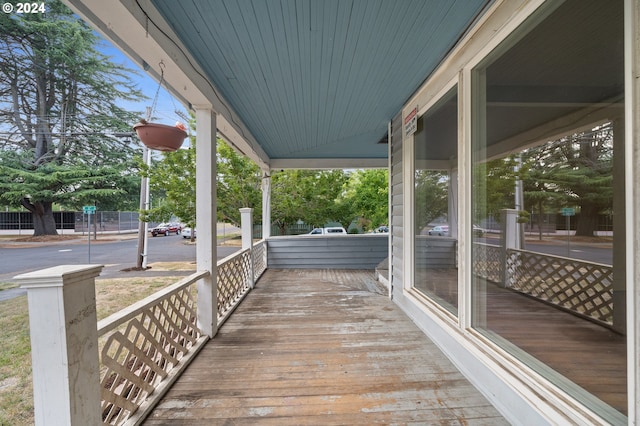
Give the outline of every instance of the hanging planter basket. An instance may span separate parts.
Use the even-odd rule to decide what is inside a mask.
[[[137,123],[133,128],[144,145],[151,149],[162,151],[175,151],[180,148],[187,135],[186,131],[178,127],[153,123]]]

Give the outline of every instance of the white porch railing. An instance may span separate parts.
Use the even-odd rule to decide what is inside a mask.
[[[267,267],[267,241],[263,239],[253,245],[253,255],[252,253],[253,261],[255,278],[256,282],[262,274],[266,271]]]
[[[209,271],[202,271],[191,275],[168,287],[106,318],[98,323],[98,334],[104,341],[100,354],[100,371],[102,421],[107,425],[138,424],[150,409],[162,396],[202,347],[209,338],[198,329],[196,312],[197,308],[195,282],[209,275]]]
[[[132,425],[139,424],[201,349],[208,339],[197,327],[197,296],[195,282],[209,275],[208,270],[194,274],[101,321],[98,325],[98,333],[105,341],[101,351],[100,360],[101,366],[102,418],[105,425]],[[267,246],[264,240],[257,243],[250,249],[241,250],[217,262],[217,309],[218,327],[222,325],[253,287],[251,280],[252,261],[256,281],[266,269]]]
[[[34,381],[36,425],[50,424],[51,414],[62,423],[72,425],[98,424],[113,425],[137,425],[142,421],[200,350],[209,338],[198,326],[199,303],[207,311],[206,301],[198,301],[197,282],[210,276],[210,271],[199,271],[100,321],[96,321],[95,280],[103,266],[95,265],[55,267],[15,277],[28,290]],[[266,269],[267,243],[263,240],[217,262],[217,322],[219,327],[240,303]]]

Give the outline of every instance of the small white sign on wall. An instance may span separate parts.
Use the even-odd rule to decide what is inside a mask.
[[[408,137],[412,135],[416,132],[417,128],[417,107],[412,110],[409,113],[404,119],[404,137]]]

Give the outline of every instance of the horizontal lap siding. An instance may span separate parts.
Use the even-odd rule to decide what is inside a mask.
[[[276,237],[268,239],[268,251],[269,267],[277,269],[296,268],[324,268],[347,269],[373,269],[388,256],[388,235],[347,235],[345,236],[325,236]]]
[[[390,214],[391,218],[390,229],[391,236],[390,271],[390,281],[392,289],[396,289],[401,291],[403,279],[403,242],[404,234],[403,211],[403,185],[402,152],[402,116],[400,112],[392,121],[391,126],[390,169],[390,185],[391,197]]]
[[[457,243],[456,239],[444,237],[433,237],[421,236],[416,239],[416,244],[415,248],[416,252],[415,266],[420,269],[429,268],[456,268],[456,253]]]

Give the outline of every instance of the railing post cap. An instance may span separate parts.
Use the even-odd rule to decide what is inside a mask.
[[[246,208],[241,208],[238,210],[242,213],[248,213],[253,211],[253,208],[252,208],[244,207]]]
[[[59,287],[71,284],[99,276],[104,265],[61,265],[27,273],[16,276],[13,278],[20,283],[20,288],[55,287]]]

